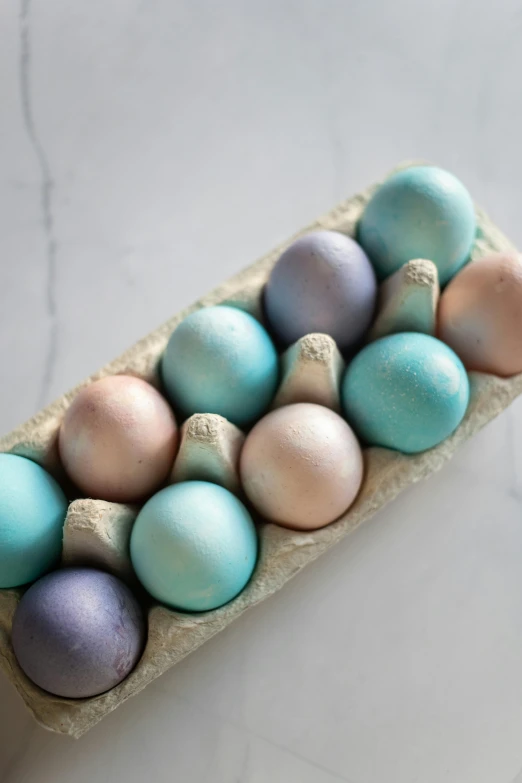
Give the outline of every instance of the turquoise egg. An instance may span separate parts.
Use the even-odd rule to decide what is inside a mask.
[[[215,306],[198,310],[185,318],[172,334],[162,359],[162,375],[167,394],[171,401],[185,417],[197,413],[211,413],[220,414],[238,426],[248,425],[261,416],[269,405],[276,391],[279,373],[277,352],[267,332],[259,322],[246,312],[230,306]]]
[[[26,458],[10,454],[0,453],[0,588],[12,588],[26,584],[38,578],[52,567],[61,556],[63,528],[68,506],[66,498],[58,483],[38,464]]]
[[[160,491],[147,502],[139,513],[132,531],[130,546],[132,563],[138,578],[147,591],[160,602],[180,611],[196,612],[214,609],[228,602],[241,592],[249,580],[256,564],[258,544],[255,526],[247,509],[232,493],[220,486],[205,481],[189,481],[170,486]]]
[[[380,279],[384,279],[410,260],[421,258],[432,260],[438,268],[440,284],[446,284],[468,260],[475,238],[477,226],[473,202],[467,190],[457,178],[447,171],[431,166],[415,166],[401,171],[391,176],[376,192],[368,204],[358,224],[358,240],[368,255]]]
[[[369,445],[385,447],[406,453],[417,453],[433,447],[449,436],[458,426],[464,417],[469,401],[469,381],[463,364],[454,352],[442,342],[430,336],[414,333],[402,333],[385,337],[367,346],[356,356],[348,367],[342,384],[342,396],[345,415],[360,437]]]

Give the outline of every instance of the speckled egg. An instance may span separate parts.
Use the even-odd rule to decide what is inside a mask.
[[[113,575],[92,568],[69,568],[53,572],[32,585],[21,599],[14,617],[12,632],[12,644],[17,661],[24,672],[36,685],[52,694],[67,698],[83,698],[95,696],[116,686],[130,673],[139,660],[145,641],[145,624],[139,605],[127,586]]]
[[[63,527],[68,507],[67,499],[57,482],[38,464],[23,457],[2,453],[0,457],[0,588],[11,588],[23,585],[36,579],[52,567],[61,555]]]
[[[440,301],[438,332],[441,339],[453,348],[463,361],[468,370],[480,371],[501,376],[509,376],[522,372],[522,256],[515,253],[491,254],[468,265],[453,279],[444,292]]]
[[[68,475],[86,496],[113,502],[134,502],[154,492],[166,479],[174,460],[178,444],[178,429],[174,415],[167,402],[157,390],[145,381],[131,376],[117,375],[106,377],[87,386],[78,393],[65,415],[59,432],[59,446],[61,459]]]
[[[281,343],[286,347],[309,333],[323,333],[331,336],[336,342],[341,351],[347,351],[361,339],[371,324],[376,304],[377,286],[374,270],[362,248],[351,238],[335,231],[319,230],[303,236],[295,241],[281,256],[273,269],[265,289],[264,300],[266,315],[271,329]]]
[[[230,306],[215,306],[198,310],[185,318],[172,334],[163,357],[162,366],[163,380],[170,400],[186,417],[196,413],[213,413],[221,415],[233,423],[241,427],[249,424],[262,414],[274,396],[278,381],[278,356],[269,335],[260,323],[248,313]]]
[[[469,381],[462,362],[451,349],[435,338],[419,333],[401,333],[385,337],[367,346],[356,356],[348,367],[342,384],[342,396],[346,416],[358,435],[369,445],[380,446],[406,453],[418,453],[433,447],[445,439],[458,427],[467,409],[469,398]]]
[[[245,493],[256,510],[265,518],[280,525],[301,530],[312,530],[326,526],[348,510],[358,493],[363,477],[363,459],[359,444],[351,428],[339,415],[327,408],[311,403],[299,403],[282,407],[270,413],[257,423],[246,439],[240,459],[240,474]]]
[[[137,577],[148,592],[161,603],[181,611],[196,612],[212,610],[228,602],[241,592],[251,577],[257,558],[257,534],[252,518],[244,505],[229,491],[218,485],[202,481],[188,481],[173,485],[159,492],[148,501],[138,515],[131,536],[131,558]]]
[[[433,260],[438,269],[440,284],[446,284],[468,259],[476,234],[476,218],[472,200],[467,190],[458,179],[448,172],[434,166],[414,166],[393,174],[376,192],[365,209],[358,226],[358,240],[368,254],[380,279],[384,279],[410,260],[421,258]]]

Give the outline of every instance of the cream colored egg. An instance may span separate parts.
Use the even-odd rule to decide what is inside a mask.
[[[444,291],[440,302],[438,328],[438,336],[456,352],[468,370],[480,371],[506,377],[522,372],[522,256],[515,254],[499,254],[490,255],[469,264],[454,278]]]
[[[350,507],[357,495],[363,478],[363,459],[359,443],[346,421],[333,411],[315,404],[300,403],[283,407],[270,413],[258,422],[247,437],[240,459],[241,478],[246,495],[258,513],[269,520],[290,528],[308,530],[324,527],[342,515]]]
[[[165,481],[172,465],[178,445],[178,429],[174,415],[167,402],[157,390],[143,380],[131,376],[117,375],[104,378],[91,384],[80,391],[65,414],[59,434],[60,455],[66,471],[72,480],[86,496],[116,502],[135,502],[154,492]]]

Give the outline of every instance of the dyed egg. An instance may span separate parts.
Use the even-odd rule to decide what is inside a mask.
[[[462,421],[469,402],[469,384],[467,375],[461,361],[451,349],[433,337],[416,333],[401,333],[385,337],[367,346],[356,356],[348,367],[342,384],[342,397],[346,416],[358,435],[370,445],[385,447],[406,453],[417,453],[433,447],[449,436]]]
[[[170,400],[187,417],[195,413],[212,413],[219,414],[238,426],[247,425],[261,415],[268,406],[275,393],[278,381],[278,356],[269,335],[259,322],[246,312],[230,306],[215,306],[198,310],[184,319],[171,336],[162,361],[163,380]]]
[[[472,199],[462,183],[450,173],[432,166],[414,166],[398,172],[386,180],[371,199],[360,220],[358,227],[358,240],[368,254],[380,279],[384,279],[410,260],[421,258],[433,260],[438,269],[440,283],[445,285],[468,259],[476,235],[476,219]]]
[[[311,403],[299,403],[280,408],[270,413],[257,423],[246,439],[240,459],[240,473],[244,490],[251,503],[263,517],[282,526],[303,530],[312,530],[326,526],[347,511],[357,495],[363,478],[363,458],[357,439],[349,426],[339,415],[327,408]]]
[[[296,240],[281,256],[273,269],[265,289],[264,299],[266,315],[271,328],[281,343],[286,347],[309,333],[323,333],[333,337],[341,351],[349,349],[362,338],[372,322],[376,303],[377,285],[374,271],[363,249],[351,238],[335,231],[319,230],[308,234]]]
[[[129,376],[118,375],[106,377],[87,386],[78,393],[66,413],[61,426],[59,436],[60,455],[66,471],[75,484],[88,496],[114,502],[134,502],[155,491],[166,479],[172,466],[178,445],[178,430],[174,415],[167,402],[155,388],[141,379]]]
[[[182,611],[195,612],[212,610],[228,602],[241,592],[251,577],[257,558],[257,538],[255,526],[247,509],[232,493],[220,486],[205,481],[187,481],[167,487],[151,498],[140,511],[132,531],[130,548],[132,563],[138,579],[149,593],[163,604]]]
[[[12,629],[12,644],[17,661],[24,672],[36,685],[52,694],[67,698],[82,698],[95,696],[116,686],[131,672],[140,658],[145,639],[145,625],[139,605],[126,585],[112,575],[92,568],[69,568],[53,572],[32,585],[21,599],[15,614]]]
[[[440,301],[438,332],[441,339],[453,348],[463,361],[468,370],[480,371],[501,376],[509,376],[522,372],[522,255],[504,253],[490,255],[468,265],[453,279],[444,292]]]
[[[23,457],[2,453],[0,457],[0,588],[11,588],[23,585],[38,578],[55,564],[61,553],[63,528],[68,506],[67,499],[57,482],[38,464]]]

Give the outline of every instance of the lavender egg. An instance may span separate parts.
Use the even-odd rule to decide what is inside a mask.
[[[49,693],[66,698],[83,698],[95,696],[116,686],[133,670],[141,655],[145,640],[145,624],[139,605],[128,587],[113,575],[91,568],[68,568],[51,573],[32,585],[22,597],[13,620],[12,641],[15,656],[24,673],[38,686]]]
[[[174,415],[167,402],[157,390],[145,381],[131,376],[117,375],[103,378],[83,388],[74,399],[66,413],[60,429],[59,438],[60,455],[66,471],[75,484],[88,496],[108,501],[127,503],[137,501],[156,491],[166,479],[173,463],[178,444],[178,429]]]
[[[284,346],[288,346],[307,334],[322,333],[332,336],[341,351],[349,350],[360,341],[370,326],[374,315],[377,292],[376,277],[372,266],[363,249],[350,237],[335,231],[319,230],[308,234],[296,240],[281,256],[273,269],[265,289],[265,313],[272,331]]]
[[[240,472],[243,489],[255,509],[268,520],[292,529],[313,530],[326,526],[347,511],[357,496],[363,479],[363,457],[358,441],[351,428],[338,414],[327,408],[311,403],[299,403],[282,407],[270,413],[258,422],[247,437],[240,457]]]

